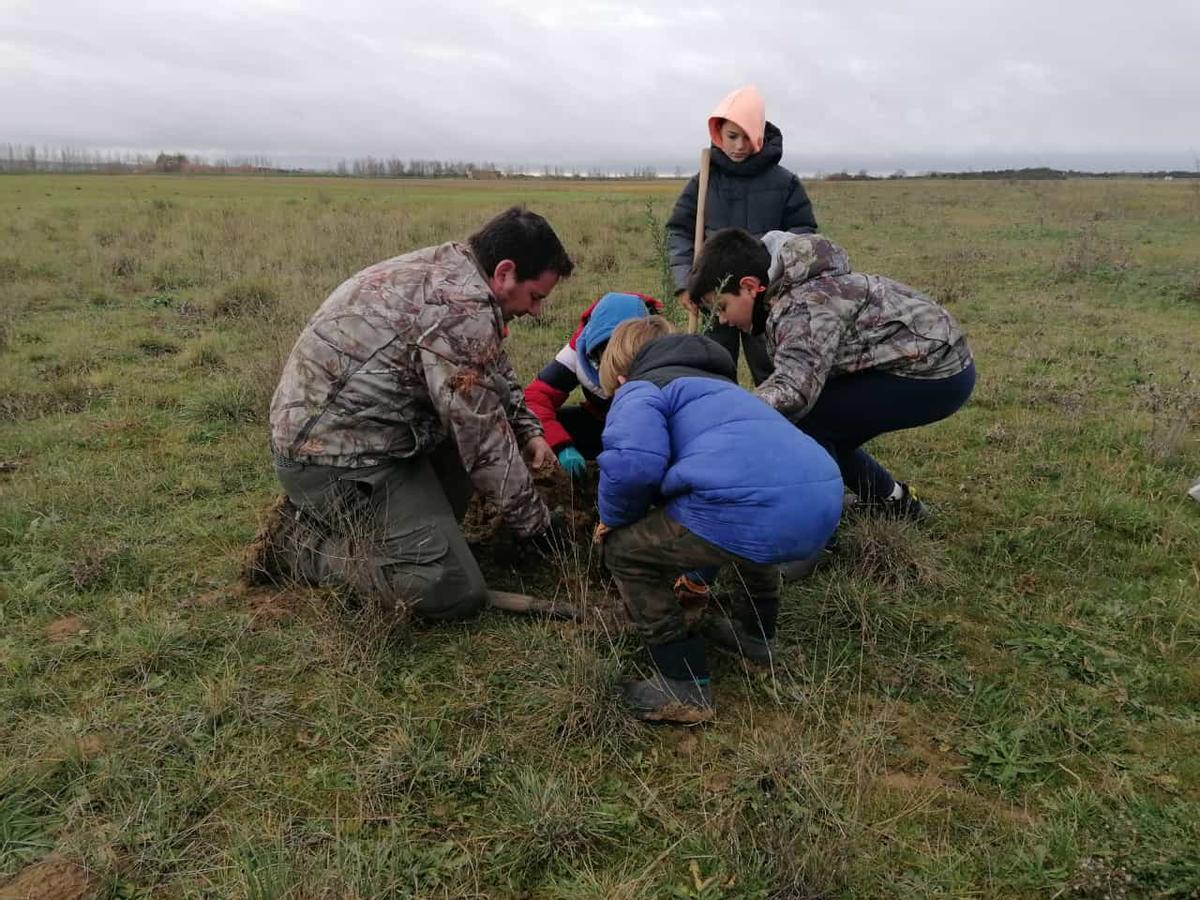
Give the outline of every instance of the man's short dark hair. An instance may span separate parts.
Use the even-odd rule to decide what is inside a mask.
[[[553,271],[561,278],[569,277],[574,266],[555,232],[545,218],[520,206],[513,206],[488,221],[468,239],[469,246],[484,273],[490,277],[499,263],[507,259],[515,262],[517,279],[523,281],[537,278],[547,271]]]
[[[767,285],[770,262],[770,254],[762,242],[745,230],[738,228],[727,228],[716,232],[706,242],[690,273],[688,284],[688,294],[697,304],[704,297],[714,291],[736,294],[739,281],[746,276],[756,276],[763,285]]]

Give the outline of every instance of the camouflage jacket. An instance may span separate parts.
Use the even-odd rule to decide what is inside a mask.
[[[503,315],[467,246],[449,243],[383,261],[354,275],[335,290],[310,319],[290,353],[270,406],[271,443],[276,454],[310,464],[358,467],[425,453],[451,437],[477,490],[501,510],[507,523],[520,535],[534,534],[547,526],[548,511],[521,456],[520,447],[544,433],[539,421],[526,407],[522,391],[503,347]]]
[[[763,238],[772,254],[771,281],[765,300],[765,332],[775,371],[755,391],[759,397],[792,419],[802,418],[816,402],[828,378],[870,369],[911,378],[938,379],[956,375],[972,363],[972,355],[959,325],[947,310],[911,287],[883,276],[852,273],[846,251],[821,236],[772,233]]]

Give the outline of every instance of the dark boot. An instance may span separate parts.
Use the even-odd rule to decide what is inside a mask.
[[[773,659],[773,641],[778,610],[778,599],[767,599],[749,603],[743,602],[727,608],[728,612],[718,609],[706,618],[702,626],[702,634],[718,651],[738,658],[752,668],[770,669]]]
[[[789,561],[780,565],[780,575],[784,583],[789,583],[801,580],[810,576],[825,556],[823,550],[808,558],[800,560]]]
[[[697,724],[713,719],[712,691],[707,678],[702,681],[670,679],[659,672],[652,677],[627,685],[624,690],[624,701],[638,719],[645,721],[660,721],[684,724]]]
[[[624,700],[638,718],[647,721],[661,721],[693,724],[708,721],[714,715],[703,639],[697,636],[690,636],[683,639],[650,647],[650,654],[657,671],[653,677],[628,685],[624,690]]]
[[[324,531],[314,517],[302,511],[284,494],[276,500],[268,510],[259,531],[247,550],[242,575],[243,582],[250,585],[268,585],[280,587],[295,583],[316,583],[309,560],[322,543]]]

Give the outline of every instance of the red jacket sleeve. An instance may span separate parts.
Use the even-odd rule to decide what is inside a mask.
[[[546,440],[556,452],[572,443],[570,435],[558,420],[557,411],[564,403],[571,392],[579,383],[575,373],[556,359],[547,365],[525,388],[525,403],[541,422]]]

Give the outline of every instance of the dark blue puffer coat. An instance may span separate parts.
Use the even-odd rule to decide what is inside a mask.
[[[634,359],[627,382],[617,391],[604,428],[599,503],[601,522],[615,529],[642,519],[652,505],[664,505],[668,515],[693,533],[731,553],[754,562],[770,564],[808,558],[821,549],[833,533],[842,511],[843,485],[837,465],[825,450],[781,415],[735,383],[731,357],[718,343],[701,335],[670,335],[648,343]]]
[[[766,122],[763,150],[739,162],[734,162],[717,146],[710,148],[711,170],[706,198],[705,239],[726,226],[743,228],[757,237],[774,230],[787,231],[797,234],[817,232],[818,228],[811,202],[797,176],[779,164],[782,156],[782,134],[774,124]],[[698,208],[699,178],[697,174],[687,183],[666,225],[669,263],[676,291],[684,291],[693,261],[695,222]]]

